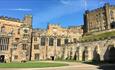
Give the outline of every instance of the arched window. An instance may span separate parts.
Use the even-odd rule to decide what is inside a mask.
[[[1,32],[5,32],[5,26],[2,26],[1,28]]]
[[[54,45],[53,42],[54,44],[54,39],[53,38],[49,38],[49,46],[53,46]]]
[[[61,46],[61,39],[57,39],[57,46]]]
[[[42,37],[41,40],[41,46],[45,46],[45,37]]]

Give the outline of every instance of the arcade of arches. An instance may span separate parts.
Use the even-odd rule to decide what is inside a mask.
[[[79,45],[77,44],[73,44],[75,45],[71,44],[69,45],[64,49],[65,53],[63,53],[64,55],[64,59],[66,59],[69,58],[67,59],[73,58],[74,60],[81,61],[91,61],[89,60],[98,61],[112,61],[113,62],[115,58],[115,45],[114,47],[115,44],[114,39],[110,39],[112,40],[97,41],[91,42],[79,43]]]

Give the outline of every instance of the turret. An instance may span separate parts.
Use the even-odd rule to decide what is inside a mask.
[[[24,20],[23,19],[24,24],[27,24],[31,26],[32,28],[32,15],[25,15]]]

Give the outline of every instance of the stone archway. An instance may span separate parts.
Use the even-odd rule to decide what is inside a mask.
[[[112,22],[110,25],[111,29],[115,29],[115,22]]]
[[[101,61],[100,60],[99,48],[100,47],[96,46],[93,51],[93,59],[92,60],[97,62]]]
[[[5,55],[0,55],[0,62],[4,62],[5,60]]]
[[[88,49],[89,48],[85,47],[82,54],[82,61],[87,61],[88,59]]]
[[[115,47],[113,46],[111,46],[109,50],[109,61],[111,62],[115,62]]]
[[[79,60],[79,47],[77,47],[74,55],[74,60],[80,61]]]
[[[115,62],[115,49],[114,45],[108,45],[104,55],[104,61],[109,62]]]

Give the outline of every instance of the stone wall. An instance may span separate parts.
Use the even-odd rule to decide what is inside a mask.
[[[93,60],[100,61],[98,60],[104,61],[102,60],[108,61],[110,59],[110,55],[109,57],[111,51],[110,50],[113,46],[114,48],[115,43],[115,39],[108,39],[101,41],[87,42],[83,43],[71,44],[67,46],[63,46],[65,47],[65,52],[63,49],[64,53],[64,59],[69,58],[72,56],[72,60],[73,59],[75,58],[76,60],[83,61],[88,61]],[[69,56],[68,54],[69,52]],[[71,56],[70,54],[71,52]],[[113,52],[112,54],[114,54]]]

